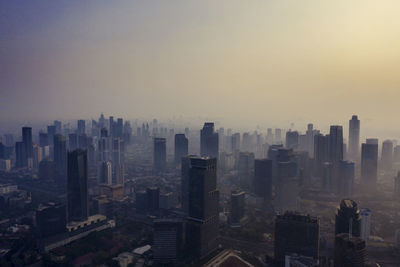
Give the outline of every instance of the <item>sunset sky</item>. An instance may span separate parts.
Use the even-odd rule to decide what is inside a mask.
[[[36,1],[6,0],[0,3],[0,120],[68,119],[97,117],[100,112],[131,118],[166,118],[176,116],[200,116],[241,122],[251,125],[285,126],[292,122],[302,126],[311,121],[322,128],[330,124],[347,124],[352,114],[358,114],[365,127],[400,131],[400,1],[352,0],[326,1],[317,0],[297,1],[232,1],[171,1],[101,1],[97,0],[75,1]]]

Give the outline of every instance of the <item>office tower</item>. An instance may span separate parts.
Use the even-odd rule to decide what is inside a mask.
[[[200,152],[201,156],[212,157],[214,158],[218,158],[218,149],[219,145],[218,140],[218,133],[214,132],[214,123],[208,122],[206,122],[200,132]]]
[[[123,136],[123,119],[118,117],[117,122],[115,126],[115,136],[121,138],[122,140]]]
[[[361,233],[361,215],[356,202],[352,200],[348,199],[343,199],[340,204],[337,210],[336,214],[335,231],[335,235],[339,234],[344,233],[355,236],[360,237]]]
[[[218,239],[219,217],[219,192],[216,187],[217,175],[217,160],[214,158],[193,157],[191,158],[189,174],[189,214],[187,228],[187,248],[190,255],[195,258],[203,258],[210,253],[216,250],[218,246],[217,237]]]
[[[61,134],[62,132],[62,125],[61,121],[55,120],[54,119],[54,124],[53,122],[55,129],[55,134]]]
[[[191,158],[196,158],[196,156],[192,155],[188,155],[186,156],[181,158],[181,206],[184,213],[188,215],[189,213],[189,174],[191,166]]]
[[[382,166],[383,170],[387,171],[391,171],[392,170],[393,158],[393,142],[390,140],[385,140],[382,144],[382,151],[381,158]]]
[[[55,169],[58,175],[61,177],[65,176],[67,172],[67,154],[66,141],[64,136],[57,134],[54,137],[54,142],[53,140],[54,146],[54,157]]]
[[[47,126],[47,132],[48,136],[49,144],[51,147],[54,145],[54,137],[57,133],[56,132],[56,127],[54,125],[51,125]]]
[[[397,175],[394,179],[394,199],[396,200],[400,200],[400,170],[397,174]]]
[[[111,116],[109,118],[109,132],[111,136],[114,136],[114,118],[115,117]]]
[[[1,141],[0,144],[0,159],[5,159],[5,147]]]
[[[329,155],[329,161],[336,165],[339,161],[343,160],[343,131],[342,126],[330,126],[329,143],[328,147]]]
[[[275,144],[281,144],[282,142],[282,130],[278,128],[276,128],[275,131]]]
[[[25,150],[25,146],[24,142],[16,142],[15,145],[16,161],[16,165],[15,163],[16,168],[22,168],[26,166],[27,166],[27,160]]]
[[[35,144],[33,146],[33,153],[32,158],[33,168],[38,169],[39,164],[42,160],[42,154],[43,156],[42,148],[39,146]]]
[[[104,161],[100,163],[99,176],[99,183],[111,185],[112,183],[112,176],[113,178],[112,171],[112,166],[111,162],[107,161]]]
[[[56,235],[61,233],[66,232],[66,206],[63,204],[58,204],[50,202],[44,205],[40,205],[36,212],[36,218],[37,234],[39,238],[45,238]]]
[[[231,204],[230,219],[230,223],[234,225],[240,224],[241,220],[244,216],[245,212],[245,193],[242,191],[232,191],[231,194]]]
[[[355,164],[352,162],[344,161],[340,161],[339,164],[339,174],[336,181],[337,183],[337,194],[346,197],[350,197],[352,194],[354,189],[355,169]]]
[[[33,153],[32,134],[32,128],[30,127],[23,127],[22,130],[22,135],[23,141],[25,148],[25,154],[26,160],[28,163],[28,159],[33,157]]]
[[[136,201],[136,212],[140,214],[145,214],[147,210],[148,201],[147,192],[145,191],[137,191],[135,195]]]
[[[361,159],[361,182],[364,187],[372,191],[376,189],[377,176],[378,172],[378,143],[377,139],[367,139],[366,143],[362,144]]]
[[[366,260],[366,246],[365,241],[358,237],[350,236],[347,234],[338,234],[335,238],[334,261],[334,267],[364,267]]]
[[[75,221],[82,221],[86,220],[89,214],[88,197],[88,180],[87,157],[87,151],[77,149],[79,150],[68,152],[68,170],[67,193],[67,214],[68,222]]]
[[[357,116],[358,115],[353,115],[351,120],[349,120],[349,132],[348,149],[348,153],[349,159],[356,162],[359,158],[359,149],[360,143],[359,145],[360,139],[360,121]]]
[[[78,137],[76,133],[72,133],[68,135],[69,147],[68,145],[70,151],[75,150],[78,148]]]
[[[83,150],[87,149],[89,141],[87,135],[85,134],[81,134],[83,135],[78,135],[78,148]]]
[[[300,134],[298,137],[298,143],[297,150],[302,151],[303,151],[307,152],[308,148],[308,142],[307,138],[308,138],[306,134]]]
[[[254,153],[244,152],[240,152],[239,154],[238,169],[238,174],[241,186],[248,189],[251,187],[252,177],[254,170]]]
[[[274,144],[274,136],[272,132],[272,129],[270,128],[267,129],[266,142],[271,145]]]
[[[43,181],[50,180],[54,180],[55,172],[54,162],[48,159],[44,159],[46,160],[42,160],[39,164],[39,169],[38,173],[39,179]]]
[[[255,160],[254,169],[254,182],[253,184],[254,192],[258,197],[262,197],[269,202],[272,198],[272,160],[266,159],[257,159]]]
[[[101,133],[100,137],[101,135],[101,138],[105,138],[108,137],[108,130],[106,128],[102,128],[100,132]]]
[[[361,210],[360,208],[361,220],[361,232],[360,237],[367,243],[370,235],[371,223],[371,216],[372,212],[370,209],[366,208],[362,208]]]
[[[40,132],[39,135],[39,145],[42,147],[48,146],[49,145],[48,134],[46,133]]]
[[[297,149],[299,144],[299,133],[296,131],[288,131],[286,134],[286,148],[291,149]]]
[[[148,203],[147,204],[147,211],[152,212],[157,211],[159,208],[159,203],[160,191],[158,187],[150,187],[146,189]]]
[[[279,266],[284,266],[285,256],[295,253],[299,255],[310,257],[317,260],[319,256],[319,245],[320,223],[318,218],[307,215],[303,215],[291,212],[287,212],[282,215],[277,215],[275,222],[274,257]]]
[[[112,158],[113,176],[112,174],[113,180],[113,184],[123,184],[123,180],[124,176],[123,171],[123,166],[121,158],[121,142],[119,138],[117,138],[113,140],[112,148],[113,150],[112,154]]]
[[[84,135],[86,132],[86,125],[85,120],[78,120],[77,123],[77,134],[80,135]]]
[[[183,252],[184,238],[184,225],[182,220],[176,219],[159,219],[154,221],[154,232],[153,253],[155,264],[164,266],[169,264],[174,265],[181,259]]]
[[[185,135],[186,134],[176,134],[175,137],[175,141],[174,145],[175,149],[174,152],[175,160],[175,164],[178,165],[181,163],[182,157],[188,155],[188,140]]]
[[[231,137],[231,148],[232,152],[239,151],[240,149],[240,142],[241,144],[240,137],[240,133],[234,133]]]
[[[278,161],[277,164],[276,189],[276,195],[275,197],[277,210],[278,209],[282,211],[291,210],[296,210],[298,205],[298,196],[300,192],[300,182],[297,176],[297,166],[296,162],[292,161]]]
[[[400,163],[400,145],[396,145],[394,148],[393,157],[393,162],[396,163]]]
[[[0,159],[0,171],[2,171],[7,172],[11,170],[11,160],[9,159]]]
[[[314,156],[314,138],[318,131],[314,130],[313,127],[313,123],[312,125],[311,123],[307,125],[306,138],[306,150],[309,154],[310,158],[313,158]]]
[[[252,142],[250,134],[248,132],[244,132],[242,136],[242,140],[241,151],[252,151]]]
[[[153,164],[153,168],[155,172],[161,172],[165,170],[166,166],[166,139],[164,138],[154,138],[154,145]]]

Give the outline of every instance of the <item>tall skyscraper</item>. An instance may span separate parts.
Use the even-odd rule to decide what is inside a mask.
[[[245,193],[242,191],[232,191],[231,194],[231,204],[230,219],[230,223],[236,225],[241,223],[241,219],[244,217],[245,211]]]
[[[156,211],[159,209],[159,205],[160,191],[158,187],[150,187],[146,189],[148,203],[147,204],[147,211],[152,212]]]
[[[40,205],[36,212],[36,219],[37,231],[38,237],[42,238],[46,238],[58,234],[62,233],[66,231],[66,207],[64,204],[48,203],[45,205]]]
[[[396,200],[400,200],[400,170],[397,174],[397,175],[394,179],[394,199]]]
[[[196,156],[192,155],[188,155],[186,156],[181,158],[181,206],[184,213],[188,215],[189,213],[189,176],[191,165],[191,158],[196,158]]]
[[[335,238],[334,261],[334,267],[364,267],[366,260],[366,246],[365,241],[358,237],[347,235],[349,234],[338,234]]]
[[[255,161],[254,182],[253,184],[254,192],[257,196],[262,197],[269,202],[272,198],[272,160],[266,159],[256,159]]]
[[[33,153],[32,134],[32,128],[30,127],[23,127],[22,129],[22,133],[23,141],[25,148],[25,152],[26,162],[30,161],[27,159],[32,159],[33,157]]]
[[[355,169],[355,164],[352,162],[344,161],[340,161],[339,164],[339,174],[337,177],[337,194],[346,197],[350,197],[352,194],[354,189]]]
[[[219,218],[219,192],[216,187],[217,183],[217,162],[215,158],[193,157],[190,162],[191,164],[189,172],[189,213],[187,229],[187,248],[192,257],[197,258],[203,258],[210,253],[217,249],[218,245],[217,238],[218,238]]]
[[[175,160],[175,164],[177,165],[181,163],[182,157],[188,155],[188,140],[185,135],[186,134],[175,134],[174,152]]]
[[[324,168],[324,163],[329,161],[329,148],[328,150],[329,144],[329,136],[327,135],[318,134],[314,136],[314,150],[315,168],[317,176],[322,177]]]
[[[219,150],[219,146],[218,135],[219,134],[214,131],[214,123],[212,122],[206,122],[200,132],[200,152],[201,156],[209,157],[218,158]]]
[[[16,161],[16,165],[15,163],[16,168],[22,168],[26,166],[27,166],[27,160],[25,150],[25,146],[24,142],[16,142],[15,145]]]
[[[231,137],[231,148],[232,152],[239,151],[240,149],[240,142],[241,144],[240,137],[240,133],[234,133]]]
[[[360,121],[357,116],[358,115],[353,115],[351,119],[350,121],[349,119],[349,132],[348,149],[348,153],[349,159],[350,159],[355,162],[358,162],[359,158],[360,137]]]
[[[67,171],[67,152],[66,141],[65,137],[57,133],[54,137],[54,157],[55,169],[57,173],[60,177],[64,177],[66,175]]]
[[[166,139],[164,138],[154,138],[154,148],[153,161],[153,165],[154,171],[159,172],[164,171],[166,167]]]
[[[86,132],[86,127],[85,120],[78,120],[77,125],[77,134],[80,135],[84,135]]]
[[[87,151],[81,150],[76,150],[68,153],[68,171],[67,194],[67,208],[68,222],[75,221],[82,221],[86,220],[89,214],[88,197],[88,180],[87,157]]]
[[[183,222],[178,219],[159,219],[154,221],[154,241],[153,245],[154,257],[155,264],[163,266],[166,265],[174,265],[181,259],[182,255],[184,240],[184,232]]]
[[[69,150],[76,150],[78,147],[78,137],[76,133],[71,133],[68,135],[69,145]]]
[[[335,235],[339,234],[344,233],[355,236],[360,237],[361,233],[361,213],[355,201],[348,199],[343,199],[340,204],[337,210],[336,214],[335,231]]]
[[[54,145],[54,137],[57,133],[56,130],[56,126],[52,125],[48,125],[50,126],[47,126],[47,132],[48,136],[49,144],[51,147]]]
[[[375,191],[376,187],[377,178],[378,170],[378,139],[367,139],[366,143],[362,144],[361,169],[361,182],[363,187],[369,190]]]
[[[100,163],[99,172],[99,183],[111,185],[112,183],[112,163],[108,161],[104,161]]]
[[[48,146],[49,145],[48,134],[46,133],[40,132],[39,135],[39,145],[42,147]]]
[[[328,151],[329,149],[329,161],[333,163],[333,164],[337,164],[339,161],[343,160],[343,131],[342,126],[335,126],[335,125],[330,127],[329,142]]]
[[[297,149],[299,144],[299,133],[296,131],[290,131],[286,132],[286,148],[291,149]]]
[[[386,171],[391,171],[393,166],[393,142],[390,140],[385,140],[382,144],[382,152],[381,157],[382,169]]]
[[[282,215],[276,216],[275,224],[274,257],[279,266],[284,266],[285,256],[295,253],[304,256],[311,257],[314,259],[318,259],[319,255],[319,244],[320,224],[318,218],[307,215],[303,215],[291,212],[287,212]]]
[[[361,211],[361,232],[360,236],[367,244],[370,235],[371,225],[371,218],[372,212],[370,209],[366,208],[362,208]]]

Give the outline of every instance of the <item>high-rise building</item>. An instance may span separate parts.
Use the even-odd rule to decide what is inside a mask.
[[[206,122],[200,132],[200,152],[201,156],[209,157],[218,158],[219,150],[219,144],[218,135],[219,134],[214,131],[214,123],[212,122]]]
[[[343,160],[343,131],[342,126],[337,126],[335,125],[330,127],[329,142],[328,150],[329,152],[329,161],[333,163],[333,164],[337,164],[339,161]]]
[[[57,133],[54,137],[54,142],[53,140],[54,146],[54,160],[56,173],[61,177],[65,176],[67,172],[67,152],[66,141],[65,137]]]
[[[152,212],[156,211],[159,209],[159,205],[160,191],[158,187],[150,187],[146,189],[148,203],[147,204],[147,211]]]
[[[350,197],[352,194],[354,189],[355,169],[355,164],[352,162],[344,161],[340,161],[339,164],[339,174],[336,181],[337,183],[337,194],[346,197]]]
[[[335,238],[334,261],[334,267],[364,267],[366,260],[366,246],[365,241],[358,237],[353,236],[346,234],[338,234]]]
[[[23,127],[22,129],[22,133],[23,141],[25,148],[25,152],[26,162],[30,161],[27,159],[31,158],[32,160],[33,156],[33,152],[32,133],[32,128],[30,127]]]
[[[344,233],[355,236],[360,237],[361,233],[361,213],[355,201],[348,199],[343,199],[340,204],[337,210],[336,214],[335,231],[335,235],[339,234]]]
[[[153,252],[154,260],[156,265],[174,265],[181,259],[183,252],[184,238],[184,225],[182,220],[176,219],[159,219],[154,221],[154,233]]]
[[[42,147],[48,146],[49,145],[48,134],[43,132],[40,132],[39,135],[39,145]]]
[[[164,138],[154,138],[154,148],[153,161],[153,165],[154,171],[159,172],[164,171],[166,167],[166,139]]]
[[[349,119],[349,130],[348,157],[353,161],[358,161],[359,157],[360,137],[360,121],[357,116],[358,115],[353,115],[351,119],[350,121]]]
[[[113,184],[123,184],[124,180],[123,165],[123,163],[121,159],[121,141],[119,138],[115,138],[112,143],[112,163],[113,175],[112,173]]]
[[[99,183],[111,185],[112,183],[112,163],[109,161],[104,161],[100,163],[99,174]]]
[[[378,171],[378,139],[367,139],[366,143],[362,144],[361,169],[361,179],[362,185],[366,188],[370,190],[375,190],[376,186]]]
[[[147,196],[147,192],[145,191],[137,191],[135,195],[136,201],[136,212],[140,214],[145,214],[147,211],[148,200]]]
[[[262,197],[269,202],[272,198],[272,160],[268,159],[256,159],[254,164],[255,168],[254,175],[254,182],[253,184],[254,192],[257,196]]]
[[[189,179],[191,164],[191,158],[196,158],[196,156],[192,155],[188,155],[186,156],[181,158],[181,206],[183,211],[187,216],[189,213]]]
[[[284,266],[285,256],[295,253],[299,255],[310,257],[318,260],[319,254],[319,244],[320,224],[318,218],[307,215],[303,215],[291,212],[287,212],[282,215],[276,216],[275,224],[274,258],[278,266]]]
[[[253,173],[254,171],[254,153],[244,152],[240,152],[239,154],[238,167],[238,173],[241,186],[248,189],[251,187]]]
[[[275,188],[276,194],[275,198],[276,204],[276,208],[283,212],[287,210],[296,210],[298,207],[298,196],[300,192],[300,181],[297,175],[297,166],[296,162],[292,161],[278,161],[277,164],[277,169],[276,184]]]
[[[278,128],[276,128],[275,131],[275,138],[274,143],[277,144],[281,144],[282,142],[282,130]]]
[[[62,233],[66,231],[66,206],[63,204],[58,204],[50,202],[44,205],[40,205],[36,212],[36,216],[37,233],[39,238],[46,238],[58,234]]]
[[[230,219],[230,223],[235,225],[240,224],[241,220],[244,216],[245,210],[245,193],[242,191],[232,191],[231,194],[231,204]]]
[[[54,145],[54,137],[57,133],[56,128],[57,127],[53,125],[49,125],[48,127],[47,125],[47,132],[48,136],[49,144],[51,147]]]
[[[390,171],[392,170],[393,160],[393,142],[390,140],[385,140],[382,144],[382,153],[381,155],[382,169],[386,171]]]
[[[360,237],[367,243],[370,235],[371,223],[371,216],[372,212],[370,209],[366,208],[362,208],[360,209],[361,213],[361,233]]]
[[[61,121],[57,120],[54,120],[53,125],[54,123],[55,130],[55,134],[61,134],[62,132],[62,125]]]
[[[216,187],[217,183],[217,162],[215,158],[193,157],[191,160],[191,164],[189,172],[189,214],[187,228],[187,249],[190,255],[195,258],[203,258],[210,253],[216,250],[218,246],[217,237],[218,239],[219,217],[219,192]]]
[[[393,157],[393,162],[396,163],[400,163],[400,145],[396,145],[394,148]]]
[[[231,137],[231,148],[232,152],[239,151],[240,149],[240,142],[241,144],[240,137],[240,133],[234,133]]]
[[[396,200],[400,200],[400,170],[397,175],[394,179],[394,199]]]
[[[77,125],[77,134],[80,135],[84,135],[86,132],[86,127],[85,120],[78,120]]]
[[[69,147],[68,145],[70,151],[76,150],[78,147],[78,137],[76,133],[71,133],[68,135]]]
[[[314,150],[315,168],[317,176],[323,177],[324,163],[329,161],[329,135],[326,135],[318,134],[314,136]]]
[[[15,145],[16,161],[16,165],[15,163],[16,168],[22,168],[26,166],[27,166],[27,159],[25,155],[26,155],[25,150],[25,146],[24,142],[16,142]]]
[[[296,131],[290,131],[286,132],[286,148],[291,149],[297,149],[299,144],[299,133]]]
[[[76,150],[68,153],[68,171],[67,194],[67,214],[68,222],[75,221],[82,221],[86,220],[89,214],[88,197],[88,180],[87,157],[87,151],[80,150]]]
[[[181,163],[182,157],[188,155],[188,140],[185,135],[186,134],[175,134],[174,147],[175,164],[177,165]]]

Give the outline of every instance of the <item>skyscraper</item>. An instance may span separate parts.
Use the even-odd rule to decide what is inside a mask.
[[[159,172],[164,171],[166,166],[166,139],[164,138],[154,138],[154,148],[153,161],[153,165],[154,171]]]
[[[57,173],[60,177],[64,177],[66,175],[67,171],[67,154],[66,141],[65,137],[57,133],[54,137],[54,157],[55,169]]]
[[[219,192],[216,187],[217,175],[217,163],[215,158],[193,157],[191,160],[191,164],[189,172],[189,213],[187,229],[187,248],[192,257],[197,258],[202,258],[217,249],[218,245],[217,238],[218,238],[219,218]]]
[[[16,142],[15,145],[16,161],[16,165],[15,163],[16,168],[22,168],[26,166],[27,166],[27,159],[25,155],[26,155],[25,150],[25,146],[24,142]]]
[[[378,170],[378,139],[367,139],[366,143],[362,144],[361,169],[361,178],[362,186],[369,190],[375,190],[376,186]]]
[[[335,231],[335,235],[339,234],[344,233],[355,236],[360,237],[361,233],[361,213],[355,201],[348,199],[343,199],[340,204],[337,210],[336,214]]]
[[[183,232],[184,229],[182,221],[177,219],[159,219],[154,221],[154,240],[153,247],[155,264],[160,265],[167,265],[169,264],[174,265],[178,261],[179,261],[182,255],[184,235]]]
[[[329,144],[329,136],[327,135],[318,134],[314,136],[314,150],[315,168],[317,176],[323,177],[324,163],[329,161],[329,148],[328,150]]]
[[[147,207],[147,211],[152,212],[157,211],[159,208],[159,203],[160,191],[158,187],[150,187],[146,189],[147,197],[147,202],[148,200]]]
[[[23,127],[22,130],[23,144],[24,142],[25,152],[26,162],[30,161],[27,159],[32,159],[33,157],[33,153],[32,134],[32,128],[30,127]]]
[[[297,149],[299,144],[299,133],[296,131],[290,131],[286,132],[286,148],[293,149]]]
[[[400,200],[400,170],[397,174],[397,175],[394,179],[394,199],[396,200]]]
[[[214,123],[212,122],[206,122],[200,132],[200,152],[201,156],[209,157],[218,158],[219,148],[218,134],[214,130]]]
[[[231,194],[231,200],[230,223],[233,224],[240,224],[241,220],[244,216],[245,210],[245,193],[242,191],[232,191]]]
[[[77,134],[80,135],[84,135],[86,133],[85,120],[78,120],[77,125]]]
[[[272,198],[272,160],[268,159],[256,159],[255,161],[254,182],[253,184],[254,192],[257,196],[262,197],[269,202]]]
[[[175,134],[174,152],[175,160],[175,164],[177,165],[181,163],[182,157],[188,155],[188,140],[185,135],[186,134]]]
[[[390,171],[392,170],[393,158],[393,142],[390,140],[385,140],[382,144],[382,152],[381,157],[382,169],[386,171]]]
[[[359,149],[360,143],[359,145],[360,139],[360,121],[357,116],[358,115],[353,115],[351,119],[350,121],[349,119],[349,137],[348,150],[348,154],[349,158],[353,161],[358,162],[359,156]]]
[[[313,259],[318,259],[319,255],[319,241],[320,227],[319,218],[291,212],[287,212],[282,215],[276,216],[275,224],[274,257],[279,266],[284,266],[285,256],[295,253],[300,255],[315,258]]]
[[[346,197],[350,197],[352,195],[354,188],[355,168],[355,164],[352,162],[344,161],[340,161],[339,164],[339,173],[337,181],[337,193],[342,196]]]
[[[335,125],[330,127],[329,142],[328,151],[329,149],[329,161],[333,163],[333,164],[337,164],[339,161],[343,160],[343,131],[342,126],[335,126]]]
[[[349,234],[338,234],[335,238],[334,261],[334,267],[364,267],[366,259],[366,246],[365,241],[358,237],[347,235]]]
[[[87,157],[87,151],[81,150],[76,150],[68,153],[68,171],[67,194],[67,208],[68,222],[75,221],[82,221],[86,220],[89,214],[88,197],[88,180]]]

